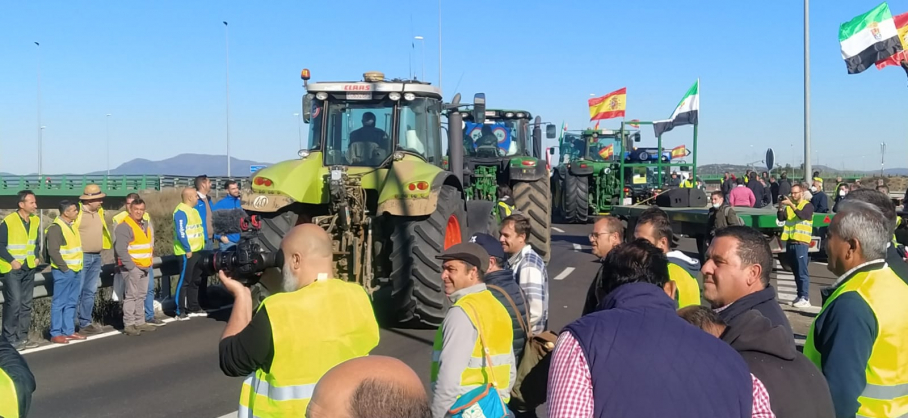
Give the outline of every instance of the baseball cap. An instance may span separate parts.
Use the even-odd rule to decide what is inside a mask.
[[[470,242],[480,245],[491,257],[495,257],[505,259],[505,254],[502,246],[499,240],[488,234],[482,233],[472,235]]]
[[[446,261],[453,260],[463,261],[478,267],[482,272],[486,272],[489,267],[489,255],[483,247],[475,243],[469,242],[454,245],[446,250],[435,258]]]

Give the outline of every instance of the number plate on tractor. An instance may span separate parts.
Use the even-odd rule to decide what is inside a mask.
[[[364,93],[347,93],[345,97],[349,100],[371,100],[372,98],[372,94],[371,92],[368,92]]]

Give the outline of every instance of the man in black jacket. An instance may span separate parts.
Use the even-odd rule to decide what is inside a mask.
[[[835,416],[830,390],[824,377],[811,361],[789,344],[790,334],[782,326],[772,326],[770,321],[757,311],[751,310],[739,316],[727,324],[714,312],[702,306],[692,306],[679,309],[679,315],[689,322],[727,343],[742,356],[753,374],[765,385],[771,401],[771,409],[777,418],[822,418]]]
[[[504,250],[499,240],[488,234],[480,233],[472,236],[470,241],[479,245],[489,253],[490,259],[489,267],[483,279],[488,289],[507,310],[511,318],[513,326],[513,347],[516,362],[519,366],[527,338],[526,328],[528,319],[525,298],[519,285],[514,279],[512,270],[508,268]]]
[[[772,204],[774,205],[778,203],[778,199],[780,192],[780,185],[774,174],[770,178],[770,186],[769,188],[772,200]]]
[[[702,268],[703,284],[703,298],[707,300],[722,319],[730,323],[737,317],[751,310],[757,310],[771,321],[773,326],[783,326],[788,336],[787,344],[794,347],[793,333],[789,322],[775,298],[775,291],[770,282],[770,275],[773,264],[772,254],[768,244],[762,233],[746,226],[731,226],[717,231],[707,251],[707,259]]]
[[[750,172],[748,179],[747,186],[753,193],[756,200],[755,200],[754,208],[760,208],[765,205],[764,200],[764,187],[759,181],[755,172]]]
[[[14,417],[27,417],[33,393],[36,388],[36,380],[24,358],[9,342],[5,337],[0,336],[0,374],[4,374],[12,381],[15,392],[15,398],[18,405],[14,410],[11,404],[5,404],[9,401],[6,397],[7,393],[0,393],[0,402],[5,405],[0,405],[0,412],[8,410],[18,411],[18,415]]]
[[[721,190],[726,201],[728,200],[728,196],[730,192],[735,186],[735,181],[732,177],[729,172],[725,172],[723,177],[723,181],[720,186]]]
[[[791,189],[792,185],[791,181],[787,177],[787,172],[782,172],[780,176],[778,194],[776,197],[777,200],[779,196],[787,196],[791,194]],[[778,201],[774,202],[778,204]]]

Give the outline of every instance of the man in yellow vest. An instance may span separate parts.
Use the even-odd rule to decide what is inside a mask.
[[[136,336],[143,332],[155,331],[155,327],[145,322],[144,302],[148,289],[149,272],[152,268],[153,258],[153,231],[148,223],[144,220],[145,210],[145,202],[140,197],[134,199],[128,208],[129,214],[115,229],[116,240],[115,255],[122,275],[125,281],[125,294],[123,304],[124,333],[129,336]]]
[[[479,244],[469,242],[454,245],[435,258],[443,261],[442,271],[445,293],[453,304],[446,314],[442,326],[438,328],[434,341],[430,376],[433,395],[431,407],[433,418],[444,418],[459,397],[476,388],[491,383],[506,404],[510,399],[510,392],[516,377],[516,363],[513,348],[513,330],[510,315],[506,309],[486,287],[483,277],[489,266],[489,255]]]
[[[46,247],[52,270],[54,292],[51,304],[51,314],[50,341],[57,344],[66,344],[71,340],[83,340],[87,337],[75,332],[74,320],[76,313],[76,307],[81,286],[81,279],[83,267],[83,255],[79,231],[73,224],[79,210],[77,203],[64,199],[59,206],[60,214],[45,231]]]
[[[677,289],[676,299],[680,308],[700,304],[700,285],[697,279],[701,267],[699,261],[689,257],[680,251],[672,250],[673,230],[667,214],[657,207],[653,207],[643,212],[638,219],[634,232],[634,237],[638,239],[645,239],[665,253],[668,259],[669,277]]]
[[[205,248],[206,240],[203,221],[195,207],[199,197],[195,188],[185,188],[182,192],[182,201],[173,212],[174,224],[174,237],[173,241],[174,255],[182,257],[182,266],[176,294],[176,312],[178,320],[185,320],[192,316],[203,316],[207,314],[200,308],[198,295],[202,272],[199,263],[202,257],[199,253]]]
[[[220,270],[219,277],[223,285],[234,297],[233,309],[219,345],[220,367],[227,376],[248,376],[241,388],[238,417],[304,417],[316,383],[331,368],[350,359],[367,355],[379,343],[379,330],[368,295],[360,285],[331,278],[333,269],[333,245],[327,233],[315,224],[302,224],[291,229],[282,241],[283,266],[279,274],[280,292],[266,298],[254,314],[250,289]],[[271,275],[277,273],[273,268],[264,274]]]
[[[38,242],[39,218],[35,214],[37,210],[36,196],[29,190],[23,190],[17,194],[18,210],[6,216],[0,223],[0,281],[3,285],[2,336],[19,350],[37,347],[37,342],[28,341],[28,332],[30,327],[33,302],[34,278],[39,259],[36,255],[40,253],[41,246]]]
[[[111,233],[108,228],[102,203],[106,196],[97,184],[89,184],[84,188],[83,193],[80,197],[79,210],[73,225],[79,232],[82,241],[83,263],[83,268],[80,280],[77,306],[80,334],[91,335],[103,332],[102,326],[93,323],[92,318],[96,296],[100,283],[100,276],[102,263],[101,251],[112,249],[112,240]]]
[[[515,202],[512,196],[512,190],[509,185],[499,185],[497,189],[497,194],[498,200],[496,210],[497,208],[498,223],[499,223],[516,211],[515,208]]]
[[[148,290],[144,301],[145,323],[154,326],[163,326],[167,324],[155,315],[154,301],[155,297],[155,291],[154,268],[148,268]],[[113,228],[115,230],[117,226],[128,218],[130,214],[129,208],[134,201],[141,197],[136,193],[129,193],[125,199],[125,209],[112,218]],[[142,219],[148,227],[151,232],[152,240],[152,249],[154,246],[154,227],[147,211],[145,211]],[[166,290],[162,288],[162,293],[166,293],[167,297],[170,297],[169,286]],[[116,239],[116,233],[113,238]]]
[[[901,417],[908,415],[908,343],[908,285],[897,276],[885,262],[887,247],[891,238],[891,222],[877,207],[865,202],[850,199],[844,201],[828,229],[827,239],[828,269],[839,277],[833,286],[823,290],[823,307],[810,329],[803,352],[823,373],[828,383],[837,417],[866,417],[870,418]]]
[[[29,411],[32,395],[36,388],[35,378],[23,356],[4,338],[0,336],[0,417],[26,417]]]
[[[795,279],[797,290],[797,297],[791,302],[792,306],[799,308],[810,308],[809,295],[808,251],[813,231],[813,219],[814,207],[809,201],[803,197],[803,185],[793,184],[791,188],[791,196],[782,196],[779,203],[778,220],[784,223],[781,240],[787,242],[786,248],[788,260]]]

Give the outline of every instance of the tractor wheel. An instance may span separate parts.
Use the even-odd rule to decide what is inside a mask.
[[[516,208],[522,212],[530,222],[531,231],[527,241],[538,254],[542,257],[545,262],[549,262],[551,255],[551,217],[550,213],[551,201],[549,178],[544,178],[534,182],[517,182],[513,188]]]
[[[444,185],[440,192],[435,212],[428,216],[416,217],[400,217],[393,220],[394,228],[391,238],[391,274],[393,309],[397,312],[396,317],[397,322],[402,324],[435,327],[441,324],[449,304],[441,277],[441,261],[434,258],[446,248],[465,241],[467,229],[467,215],[464,210],[464,202],[459,191],[452,186]]]
[[[283,238],[288,231],[298,224],[299,215],[292,208],[278,213],[255,213],[262,217],[262,229],[256,241],[267,251],[276,252],[280,249],[280,244]],[[269,290],[259,282],[251,287],[251,291],[253,299],[253,309],[257,309],[263,300],[271,294]]]
[[[480,200],[467,201],[467,221],[468,237],[481,233],[489,234],[497,238],[498,234],[498,229],[497,210],[495,202]]]
[[[564,183],[564,198],[563,196],[565,221],[572,224],[581,223],[587,223],[589,214],[589,202],[588,197],[589,193],[588,178],[571,175],[566,175]]]
[[[550,180],[550,186],[552,213],[553,221],[558,220],[564,220],[563,199],[563,178],[558,169],[555,169]]]

